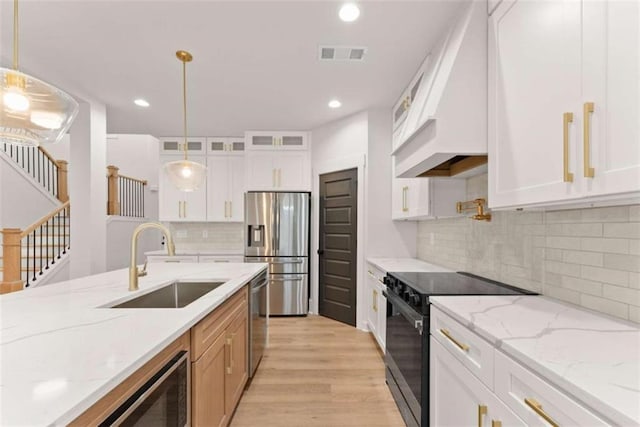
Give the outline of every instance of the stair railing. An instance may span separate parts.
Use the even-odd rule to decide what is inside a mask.
[[[107,193],[108,197],[107,204],[107,215],[116,215],[120,216],[141,218],[145,217],[145,188],[147,181],[119,174],[119,168],[112,165],[107,167]]]
[[[31,147],[15,146],[11,144],[3,143],[0,146],[5,153],[19,166],[39,184],[47,191],[63,203],[69,200],[67,179],[68,169],[68,162],[64,160],[55,160],[43,147]]]
[[[3,261],[3,276],[0,285],[0,294],[17,291],[29,286],[48,270],[53,267],[56,263],[70,249],[70,202],[69,200],[24,230],[12,228],[6,228],[2,230]],[[26,272],[26,278],[23,277],[22,272]]]

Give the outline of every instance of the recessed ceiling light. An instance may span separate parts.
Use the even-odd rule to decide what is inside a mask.
[[[134,102],[137,106],[144,107],[148,107],[150,106],[149,102],[143,99],[135,99]]]
[[[342,104],[341,103],[339,100],[333,99],[335,100],[331,100],[328,104],[329,107],[335,109],[341,107]]]
[[[352,3],[346,3],[340,8],[339,15],[340,19],[346,22],[352,22],[359,18],[360,13],[360,9],[356,4]]]

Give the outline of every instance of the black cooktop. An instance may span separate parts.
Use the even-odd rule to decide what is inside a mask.
[[[517,295],[521,294],[528,295],[536,295],[536,293],[470,274],[471,273],[439,272],[391,272],[389,275],[410,287],[417,293],[424,297],[440,295]]]

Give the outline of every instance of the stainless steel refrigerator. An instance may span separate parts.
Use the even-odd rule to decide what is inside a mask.
[[[308,311],[309,263],[309,237],[310,193],[304,192],[287,193],[281,192],[247,192],[245,196],[245,225],[246,229],[245,254],[245,262],[269,262],[269,315],[306,315]]]

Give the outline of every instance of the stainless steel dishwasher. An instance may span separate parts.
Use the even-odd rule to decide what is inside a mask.
[[[249,326],[249,355],[248,359],[249,363],[249,377],[252,378],[263,355],[267,344],[268,326],[268,287],[267,272],[265,270],[250,282],[249,315],[250,319]]]

